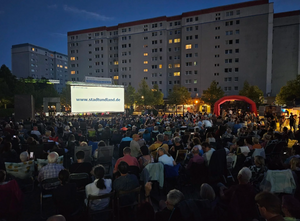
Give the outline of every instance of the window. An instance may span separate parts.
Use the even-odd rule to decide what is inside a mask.
[[[198,74],[198,71],[196,70],[195,69],[194,74]]]
[[[75,75],[75,71],[71,71],[72,76],[74,73]]]
[[[186,66],[192,66],[192,62],[186,62]]]
[[[162,67],[162,64],[159,64],[159,69],[163,68]]]
[[[172,84],[172,81],[169,81],[169,84]]]
[[[152,43],[153,44],[157,44],[157,40],[153,40]]]
[[[152,69],[157,69],[157,65],[152,65]]]
[[[119,76],[114,76],[113,78],[114,80],[118,80],[119,78]]]
[[[234,81],[238,81],[238,77],[236,77],[235,76]]]
[[[236,15],[240,15],[240,10],[237,10],[236,13]]]
[[[241,33],[240,32],[240,30],[238,29],[234,32],[237,34]]]
[[[219,56],[219,54],[217,54],[216,53],[215,58],[218,58]]]
[[[235,58],[235,62],[238,63],[239,62],[239,58]]]
[[[174,68],[180,68],[180,64],[174,64]]]
[[[228,11],[230,12],[226,12],[226,16],[233,16],[233,11]]]
[[[168,67],[169,69],[172,68],[172,64],[168,64]]]
[[[148,56],[148,53],[144,53],[144,56]]]
[[[220,30],[220,26],[216,26],[218,27],[215,27],[215,30]]]
[[[186,31],[193,31],[193,27],[188,27],[187,26]]]
[[[238,86],[236,86],[235,85],[234,90],[238,90]]]
[[[225,31],[226,35],[233,35],[233,31],[226,31],[226,33]]]
[[[226,51],[225,49],[225,54],[232,54],[232,49],[227,49]]]
[[[192,40],[192,36],[186,36],[186,40]]]
[[[226,23],[225,21],[225,26],[229,26],[233,25],[233,21],[227,21]]]
[[[225,59],[225,63],[232,63],[232,59]]]
[[[180,72],[174,72],[173,76],[180,76]]]
[[[119,64],[118,61],[114,61],[114,65],[118,65]]]
[[[233,44],[233,40],[226,40],[226,44]]]
[[[169,39],[169,44],[172,44],[172,39]]]
[[[214,76],[219,76],[219,73],[214,73]]]
[[[180,38],[176,38],[178,39],[174,39],[174,43],[180,43]]]
[[[144,72],[148,72],[148,69],[144,69]]]
[[[226,73],[231,73],[232,72],[232,68],[225,68],[224,71]]]
[[[157,36],[157,32],[152,32],[152,36]]]
[[[186,22],[193,22],[193,18],[188,18],[187,17]]]
[[[236,24],[240,24],[240,20],[236,20]]]
[[[198,48],[198,44],[193,45],[196,47],[194,48]]]
[[[197,64],[196,60],[194,63],[193,61],[194,66],[198,65]]]
[[[236,39],[235,42],[237,44],[239,44],[239,39]]]
[[[144,64],[148,64],[148,61],[144,61]]]
[[[239,49],[235,49],[235,53],[239,53]]]
[[[186,58],[192,57],[192,53],[188,53],[190,54],[186,54]]]
[[[215,39],[220,39],[220,36],[215,36]]]
[[[239,72],[239,68],[235,68],[235,72]]]
[[[192,80],[190,79],[186,80],[185,79],[185,84],[191,84],[192,82]]]
[[[70,60],[73,61],[75,60],[75,57],[70,57]]]
[[[197,83],[197,79],[194,79],[193,82],[195,85]]]
[[[218,48],[220,48],[220,45],[215,45],[216,50]]]

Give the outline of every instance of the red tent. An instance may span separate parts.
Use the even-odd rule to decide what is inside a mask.
[[[232,96],[226,96],[218,100],[214,105],[214,114],[217,116],[221,115],[220,114],[220,105],[228,101],[236,100],[243,101],[244,101],[250,104],[250,111],[254,113],[257,117],[257,110],[255,102],[248,98],[244,96],[234,95]]]

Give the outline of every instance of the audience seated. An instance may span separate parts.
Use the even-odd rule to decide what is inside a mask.
[[[210,161],[212,155],[215,150],[214,148],[211,148],[210,144],[206,142],[204,142],[203,144],[202,142],[202,147],[204,151],[203,157],[206,164],[207,165],[209,165]]]
[[[152,155],[149,154],[149,150],[147,146],[142,146],[140,150],[141,150],[142,155],[139,159],[138,161],[140,165],[141,170],[147,165],[150,163],[154,162]]]
[[[167,153],[169,149],[169,146],[168,145],[163,143],[164,139],[164,135],[162,134],[158,134],[156,138],[157,138],[157,141],[150,146],[149,149],[150,152],[154,160],[158,160],[158,158],[157,151],[159,147],[161,147],[165,149]]]
[[[165,165],[172,166],[176,165],[176,162],[175,162],[173,157],[167,153],[165,149],[163,147],[159,147],[157,151],[158,153],[158,162],[160,162],[164,164]]]
[[[118,166],[122,161],[127,163],[130,166],[137,166],[139,169],[139,164],[136,158],[131,156],[131,149],[129,147],[125,147],[123,151],[124,157],[119,158],[116,163],[114,168],[113,173],[117,172],[118,170]]]
[[[92,171],[92,167],[91,163],[87,162],[84,162],[84,159],[85,155],[84,151],[78,151],[76,154],[77,162],[75,162],[71,165],[69,169],[70,173],[86,173],[90,175],[90,174]]]
[[[48,156],[48,163],[46,166],[42,167],[40,171],[39,172],[38,177],[38,181],[40,181],[40,182],[45,179],[54,178],[58,177],[59,172],[65,168],[61,165],[56,163],[59,156],[56,152],[50,152]]]

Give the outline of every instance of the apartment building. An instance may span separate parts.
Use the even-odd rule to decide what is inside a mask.
[[[63,54],[40,47],[32,44],[27,43],[23,44],[13,45],[11,50],[12,60],[12,72],[16,77],[20,78],[24,78],[31,77],[37,79],[46,78],[55,83],[55,87],[58,92],[61,92],[65,84],[68,79],[68,55]]]
[[[277,71],[271,71],[277,66],[273,66],[273,42],[280,41],[281,36],[276,33],[281,32],[280,28],[273,31],[274,16],[272,3],[267,0],[258,0],[184,13],[180,15],[169,17],[165,16],[119,24],[112,27],[101,27],[68,32],[69,80],[76,81],[84,81],[85,76],[110,77],[114,79],[116,83],[126,86],[131,85],[137,89],[141,80],[145,79],[149,86],[157,84],[166,97],[175,85],[185,86],[191,92],[192,96],[201,96],[204,90],[208,88],[213,80],[217,81],[227,95],[238,94],[242,88],[245,81],[258,86],[267,96],[278,92],[278,88],[283,81],[276,83],[272,79],[272,74],[278,75]],[[275,15],[276,24],[284,21],[278,21]],[[294,36],[299,42],[299,36]],[[277,90],[272,90],[273,86]]]

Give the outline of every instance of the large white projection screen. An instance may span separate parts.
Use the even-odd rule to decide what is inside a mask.
[[[124,88],[105,87],[85,86],[71,86],[71,111],[74,112],[86,112],[84,113],[91,112],[124,112]]]

